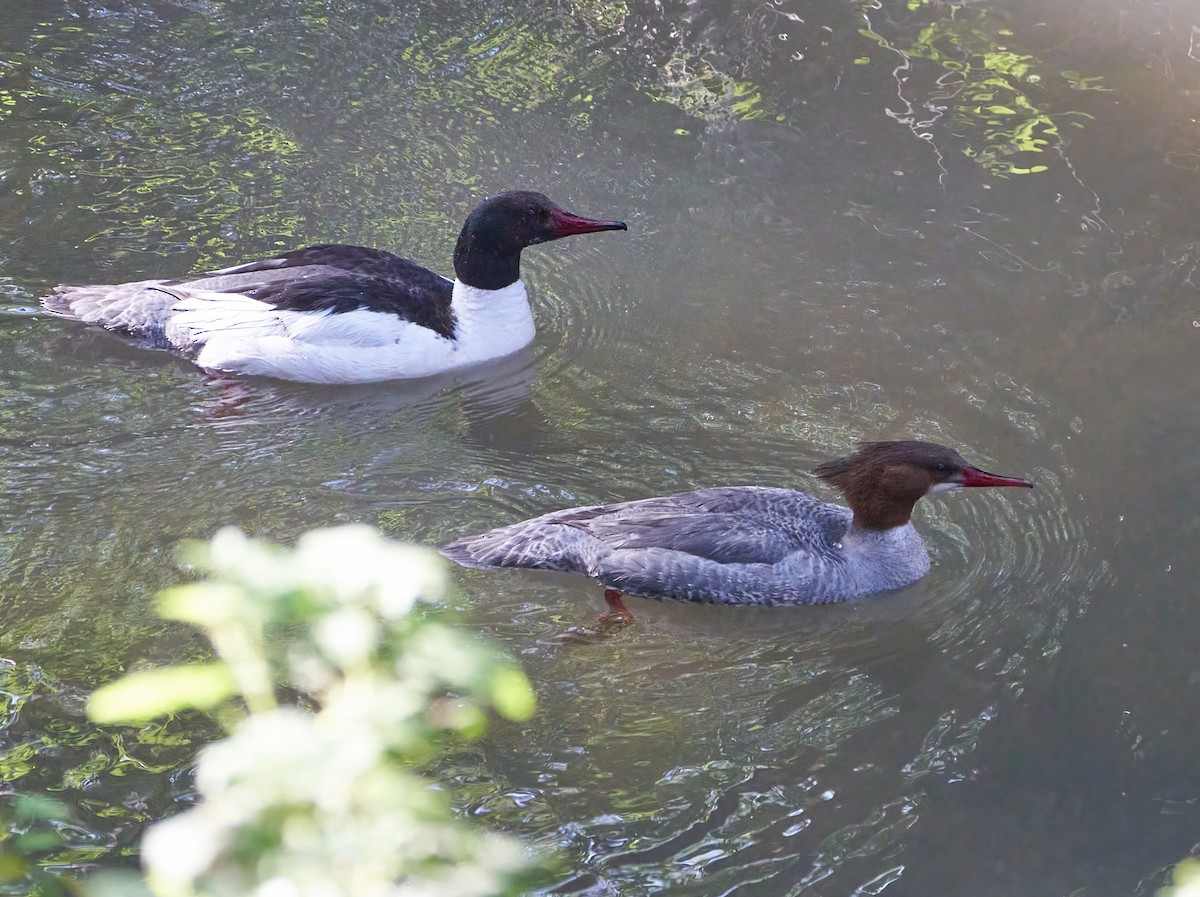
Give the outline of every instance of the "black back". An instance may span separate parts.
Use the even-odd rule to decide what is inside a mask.
[[[455,319],[451,309],[452,283],[416,263],[381,250],[351,245],[321,244],[295,250],[281,256],[257,260],[230,270],[224,274],[210,273],[170,282],[181,285],[196,285],[210,278],[238,282],[214,287],[226,292],[235,292],[289,311],[327,311],[338,314],[362,309],[396,316],[449,338],[455,335]],[[299,275],[288,271],[295,268],[309,269]],[[313,276],[311,268],[325,269]]]

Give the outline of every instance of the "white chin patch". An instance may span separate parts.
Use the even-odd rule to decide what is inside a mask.
[[[930,487],[929,494],[947,491],[955,489],[961,488],[963,484],[951,482],[942,482]]]

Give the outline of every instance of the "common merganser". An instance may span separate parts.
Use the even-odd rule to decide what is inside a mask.
[[[507,356],[530,343],[536,330],[519,268],[522,248],[576,234],[628,229],[622,221],[593,220],[565,211],[540,192],[511,191],[488,198],[467,217],[454,252],[455,281],[385,251],[350,245],[322,244],[181,279],[141,281],[115,285],[60,286],[41,302],[50,313],[143,338],[154,348],[173,349],[193,359],[202,368],[319,383],[349,383],[423,377]]]
[[[624,503],[566,509],[455,541],[441,548],[443,554],[464,566],[537,568],[585,575],[603,582],[610,610],[628,616],[620,595],[739,605],[826,604],[906,586],[922,578],[930,568],[929,555],[910,519],[915,502],[925,495],[960,487],[1007,486],[1033,487],[1025,480],[988,473],[970,465],[953,449],[923,441],[864,442],[854,455],[820,464],[813,473],[839,488],[850,507],[826,503],[798,491],[752,486],[718,487]]]

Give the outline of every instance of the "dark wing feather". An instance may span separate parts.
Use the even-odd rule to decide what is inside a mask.
[[[181,279],[172,282],[181,284],[205,277],[257,272],[276,271],[292,268],[320,266],[362,273],[368,276],[409,277],[419,272],[434,277],[438,276],[410,260],[401,258],[387,251],[367,247],[343,244],[317,244],[290,251],[281,255],[255,260],[236,266]]]
[[[323,244],[295,250],[277,257],[257,260],[235,267],[167,282],[184,288],[239,293],[282,310],[302,312],[325,311],[335,315],[362,309],[395,316],[453,338],[456,326],[451,306],[453,283],[422,266],[382,250],[349,245]]]

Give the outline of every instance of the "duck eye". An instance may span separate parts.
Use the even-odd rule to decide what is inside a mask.
[[[935,470],[940,473],[948,472],[948,466],[944,462],[940,462],[935,465]]]

